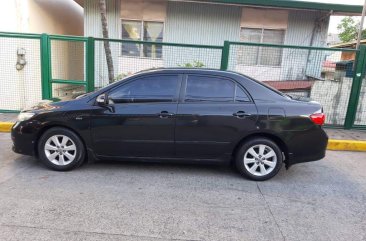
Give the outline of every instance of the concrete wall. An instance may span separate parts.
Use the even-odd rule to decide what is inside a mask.
[[[217,45],[222,46],[225,40],[238,41],[239,39],[241,8],[236,6],[212,5],[206,4],[175,2],[168,2],[167,15],[167,20],[165,24],[165,34],[164,41],[168,42],[194,44]],[[215,68],[220,68],[221,51],[206,49],[178,48],[167,48],[164,49],[164,61],[166,66],[175,66],[196,61],[202,62],[206,67]]]
[[[83,10],[78,4],[71,0],[28,0],[29,10],[29,32],[36,33],[48,33],[53,34],[74,35],[83,36]]]
[[[346,77],[337,82],[328,80],[326,81],[316,81],[313,86],[310,95],[311,99],[317,101],[323,105],[324,111],[326,114],[326,123],[331,124],[344,125],[352,84],[352,78]],[[360,93],[360,97],[355,120],[355,125],[366,125],[366,79],[363,79],[363,82]]]
[[[366,79],[363,79],[363,81],[360,93],[360,97],[355,121],[355,125],[366,125]]]
[[[322,104],[324,111],[326,115],[326,124],[332,124],[343,125],[345,120],[351,88],[352,82],[352,78],[344,78],[338,82],[329,80],[325,81],[316,81],[312,87],[310,95],[311,99],[318,102]]]
[[[0,31],[16,32],[37,33],[62,34],[69,35],[83,35],[83,9],[76,3],[72,0],[8,0],[4,1],[1,1],[0,16]]]
[[[3,1],[1,2],[0,13],[0,31],[7,31],[14,32],[20,31],[22,30],[22,26],[21,22],[25,19],[26,19],[26,15],[22,13],[26,13],[28,12],[23,9],[27,6],[24,4],[28,2],[26,1],[16,0],[6,0],[8,1]]]
[[[41,89],[40,43],[38,39],[21,39],[0,37],[0,61],[1,65],[0,70],[0,109],[15,110],[20,110],[31,106],[40,101],[42,96]],[[5,1],[1,1],[0,16],[0,31],[15,32],[46,33],[55,34],[82,35],[83,31],[83,25],[82,8],[71,0],[9,0]],[[59,49],[62,54],[57,59],[59,62],[56,72],[69,74],[73,76],[81,76],[83,69],[80,65],[76,68],[71,68],[68,56],[73,51],[74,54],[83,55],[82,50],[78,49],[71,50],[65,43],[62,45],[55,45],[51,47]],[[17,70],[15,66],[17,62],[17,50],[25,51],[25,59],[27,62],[22,70]],[[56,61],[54,57],[52,61]]]
[[[288,29],[286,34],[285,43],[287,45],[316,46],[321,47],[326,47],[326,37],[328,29],[329,17],[326,17],[316,26],[316,19],[327,14],[322,12],[298,11],[290,11]],[[299,80],[306,79],[306,76],[320,77],[321,65],[324,60],[327,53],[323,51],[314,51],[291,49],[285,49],[283,52],[282,66],[283,66],[281,73],[281,79],[286,80]]]

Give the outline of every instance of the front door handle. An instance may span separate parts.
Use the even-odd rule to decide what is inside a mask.
[[[243,118],[251,116],[251,114],[247,113],[244,111],[239,111],[235,113],[233,113],[233,117],[234,116],[238,118]]]
[[[168,118],[173,116],[176,114],[166,111],[162,111],[157,115],[161,118]]]

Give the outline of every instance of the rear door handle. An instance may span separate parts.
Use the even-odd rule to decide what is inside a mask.
[[[168,118],[173,116],[176,114],[166,111],[162,111],[157,115],[161,118]]]
[[[247,113],[244,111],[239,111],[235,113],[233,113],[233,117],[234,116],[238,118],[243,118],[251,116],[251,114]]]

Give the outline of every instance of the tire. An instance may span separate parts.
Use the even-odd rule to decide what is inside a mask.
[[[46,131],[40,138],[38,142],[38,155],[40,160],[44,165],[53,170],[60,171],[68,171],[78,167],[84,162],[85,156],[85,148],[81,140],[74,132],[69,130],[65,128],[58,127],[54,127]]]
[[[235,162],[237,170],[245,177],[255,181],[264,181],[269,179],[273,177],[278,173],[282,166],[283,160],[283,156],[281,150],[276,143],[271,140],[267,138],[258,137],[250,139],[243,144],[238,151],[235,157]]]

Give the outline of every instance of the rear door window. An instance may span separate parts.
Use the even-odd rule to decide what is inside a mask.
[[[234,102],[235,87],[235,83],[227,79],[214,76],[203,76],[189,75],[187,81],[186,90],[184,100],[186,102]]]
[[[249,97],[241,87],[237,84],[236,83],[235,94],[235,101],[238,102],[249,102],[251,101]]]

